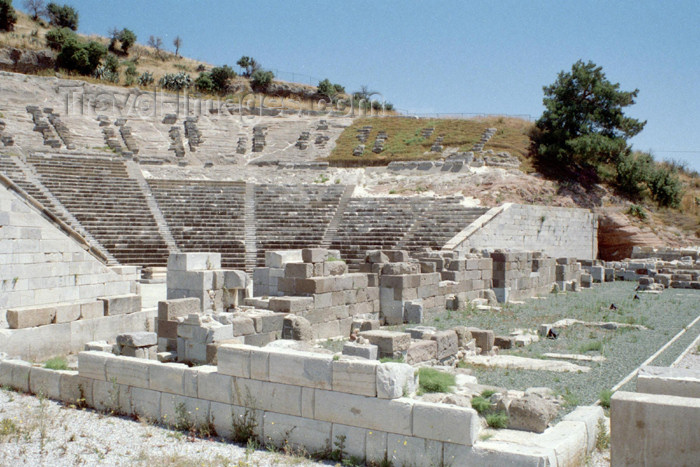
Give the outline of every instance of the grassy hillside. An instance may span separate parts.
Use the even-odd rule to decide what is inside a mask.
[[[440,158],[440,153],[428,153],[432,145],[438,137],[443,136],[443,146],[457,148],[461,151],[469,151],[487,128],[494,127],[498,130],[483,149],[491,149],[496,152],[506,151],[518,156],[524,161],[527,157],[529,142],[528,133],[531,123],[521,119],[498,117],[475,119],[425,119],[384,117],[358,118],[341,134],[328,161],[350,165],[385,165],[392,161],[401,161],[435,159]],[[372,126],[371,131],[365,145],[365,151],[362,157],[353,156],[353,149],[360,143],[357,138],[358,130],[365,126]],[[385,131],[388,136],[382,153],[376,154],[371,151],[379,131]],[[433,133],[428,139],[421,136],[424,128],[435,128]]]

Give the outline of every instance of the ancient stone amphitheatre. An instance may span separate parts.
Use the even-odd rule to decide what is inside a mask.
[[[521,170],[529,122],[500,117],[466,120],[423,119],[358,109],[315,110],[210,99],[2,71],[0,75],[0,331],[0,457],[2,465],[167,464],[269,465],[300,462],[351,465],[606,465],[697,465],[700,454],[700,315],[700,250],[671,245],[609,213],[602,224],[594,207],[615,202],[615,195],[601,187],[595,195],[553,189],[554,183]],[[91,431],[108,440],[107,422],[161,441],[158,448],[125,450],[122,440],[90,449]],[[394,157],[407,130],[422,144],[406,157]],[[81,423],[80,440],[70,439],[70,423]],[[23,415],[12,403],[17,398],[29,407]]]

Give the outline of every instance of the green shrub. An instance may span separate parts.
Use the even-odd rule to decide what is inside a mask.
[[[442,372],[432,368],[419,368],[419,386],[421,391],[425,393],[449,392],[450,387],[455,385],[455,376],[451,374]]]
[[[179,91],[188,88],[192,86],[192,82],[191,78],[189,74],[182,72],[180,72],[175,74],[171,73],[165,75],[159,80],[159,85],[165,89],[173,91]]]
[[[386,357],[380,358],[380,363],[392,363],[390,362],[397,363],[404,363],[404,356],[400,356],[396,358]]]
[[[132,61],[127,61],[126,64],[127,66],[125,70],[125,74],[126,80],[125,85],[129,86],[133,85],[135,81],[138,74],[136,67],[136,64]]]
[[[12,0],[0,0],[0,30],[10,31],[14,31],[14,26],[17,20],[17,15],[12,5]]]
[[[137,37],[135,33],[129,29],[125,28],[119,32],[118,39],[120,42],[122,51],[126,54],[128,53],[128,49],[136,43]]]
[[[78,27],[78,12],[72,7],[68,5],[64,5],[62,6],[52,2],[47,5],[47,12],[51,25],[59,27],[66,27],[75,31]]]
[[[46,45],[53,50],[60,51],[68,38],[77,38],[75,34],[71,29],[67,28],[54,28],[47,32],[45,36],[46,41]]]
[[[474,396],[471,401],[471,405],[479,414],[483,415],[489,412],[491,408],[491,404],[489,400],[481,396]]]
[[[502,429],[507,428],[509,419],[506,413],[500,410],[499,412],[488,414],[485,417],[487,423],[489,427],[497,429]]]
[[[653,159],[650,154],[642,153],[634,154],[627,152],[620,155],[616,165],[617,171],[617,185],[619,189],[634,198],[638,198],[642,196],[646,190],[648,181],[650,180],[654,167]]]
[[[214,88],[214,84],[211,78],[211,74],[208,72],[202,72],[194,82],[194,85],[197,90],[201,92],[211,93]]]
[[[67,362],[65,358],[61,356],[57,356],[50,359],[45,362],[44,368],[55,370],[68,370],[68,366]]]
[[[230,79],[236,76],[235,71],[228,65],[218,67],[214,67],[210,72],[210,77],[213,84],[213,90],[223,92],[227,89]]]
[[[583,344],[580,348],[580,353],[584,353],[594,351],[598,351],[598,352],[602,351],[603,345],[601,341],[595,340],[594,341],[590,341]]]
[[[599,395],[600,401],[600,405],[605,408],[610,408],[610,400],[614,392],[610,390],[602,390]]]
[[[272,71],[262,70],[257,70],[252,74],[251,79],[251,84],[253,88],[258,90],[262,90],[266,89],[268,85],[272,82],[274,78],[274,74]]]
[[[683,192],[682,184],[676,172],[671,168],[662,165],[658,165],[651,175],[648,184],[653,199],[661,206],[678,207],[682,198]]]
[[[646,212],[642,206],[635,204],[631,204],[626,213],[641,220],[646,220],[647,216]]]
[[[150,85],[154,83],[154,78],[153,74],[147,71],[141,74],[138,79],[138,84],[141,86],[146,86]]]
[[[75,35],[71,37],[67,37],[57,58],[58,65],[62,68],[77,72],[83,75],[93,75],[103,57],[107,54],[107,48],[98,42],[92,41],[85,43],[81,41]]]
[[[482,397],[485,398],[489,398],[498,391],[492,390],[483,390],[481,394]]]

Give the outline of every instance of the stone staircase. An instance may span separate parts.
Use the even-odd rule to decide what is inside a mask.
[[[471,150],[471,151],[475,152],[479,152],[483,151],[484,147],[492,137],[498,130],[495,128],[487,128],[482,135],[479,142],[475,143]]]
[[[354,184],[346,186],[338,204],[335,214],[329,223],[320,245],[321,248],[330,248],[332,241],[336,236],[344,213],[352,197],[355,188]]]
[[[257,244],[256,206],[255,199],[255,185],[248,183],[245,188],[245,228],[244,232],[245,254],[245,270],[251,272],[256,267],[258,259]]]
[[[61,147],[62,143],[60,138],[51,124],[43,115],[41,109],[37,106],[30,105],[26,107],[27,112],[31,115],[34,125],[33,130],[41,134],[43,138],[43,144],[52,148],[57,149]],[[52,112],[52,109],[49,108],[45,109],[48,113]]]
[[[399,248],[411,251],[419,251],[428,248],[437,250],[442,248],[449,240],[486,212],[488,208],[470,207],[461,206],[459,198],[450,198],[431,199],[424,200],[418,199],[413,201],[415,220],[413,225],[398,244]]]

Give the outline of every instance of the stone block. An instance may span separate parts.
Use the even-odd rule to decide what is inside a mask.
[[[553,449],[535,446],[495,441],[486,441],[474,447],[450,443],[443,443],[443,460],[445,465],[462,466],[550,466],[560,465]]]
[[[188,421],[196,426],[200,426],[209,423],[209,418],[210,402],[196,398],[177,395],[173,394],[161,393],[160,412],[161,422],[170,426],[175,426],[182,421],[182,416],[186,417]]]
[[[663,367],[645,366],[639,369],[637,377],[637,393],[662,394],[681,397],[693,397],[700,398],[700,371],[680,368]]]
[[[544,432],[557,413],[557,408],[554,403],[547,399],[534,395],[527,395],[524,397],[512,400],[509,406],[509,423],[508,428],[518,430],[530,431],[540,433]]]
[[[19,329],[45,325],[52,323],[56,315],[56,307],[50,306],[51,307],[13,309],[8,309],[6,313],[6,318],[10,329]]]
[[[197,373],[197,396],[199,399],[228,404],[233,402],[232,390],[233,384],[233,377],[217,372],[217,368],[213,366],[199,367]]]
[[[81,405],[85,403],[86,394],[91,391],[91,385],[92,381],[87,378],[80,377],[77,371],[61,371],[60,388],[60,395],[59,399],[67,404]]]
[[[332,447],[331,434],[331,423],[310,419],[274,413],[275,412],[265,412],[263,418],[265,442],[280,447],[286,444],[295,449],[304,449],[309,452],[320,452]]]
[[[380,364],[377,368],[377,397],[381,399],[394,399],[410,395],[416,391],[418,384],[418,378],[416,373],[410,365],[402,363],[387,362]]]
[[[274,353],[270,355],[269,364],[269,381],[321,389],[332,389],[332,356],[308,352],[290,350],[284,353]]]
[[[104,302],[100,300],[97,300],[92,302],[82,303],[80,306],[80,319],[91,319],[100,318],[104,316]]]
[[[106,359],[105,365],[106,381],[131,386],[139,387],[149,389],[149,371],[151,366],[160,365],[159,363],[141,359],[126,357],[113,356]]]
[[[302,388],[298,386],[278,383],[274,383],[242,378],[233,378],[232,392],[233,404],[239,406],[250,406],[278,413],[297,416],[301,416],[302,410]]]
[[[163,363],[163,364],[151,366],[149,370],[149,384],[148,389],[157,391],[184,395],[184,378],[185,372],[188,367],[184,364],[174,363]]]
[[[342,437],[344,440],[344,453],[348,456],[353,456],[359,459],[364,459],[366,455],[366,440],[369,430],[362,428],[354,427],[346,425],[334,423],[332,427],[332,439],[334,443]]]
[[[311,324],[308,320],[300,316],[293,315],[289,315],[284,318],[282,333],[282,339],[289,339],[303,341],[311,341],[313,338],[313,332]]]
[[[441,331],[434,333],[430,338],[437,343],[437,359],[440,360],[455,355],[458,350],[458,338],[456,332],[453,330],[449,330],[445,331]]]
[[[301,250],[302,258],[303,263],[321,263],[325,261],[328,255],[328,250],[323,248],[307,248]]]
[[[30,374],[32,367],[30,363],[24,361],[7,359],[5,360],[0,360],[0,385],[11,387],[19,391],[26,392],[30,392]]]
[[[171,253],[167,264],[168,270],[179,271],[212,270],[221,269],[221,254],[219,253],[205,252],[207,253]]]
[[[375,360],[357,359],[349,359],[346,357],[332,362],[332,390],[336,391],[375,397],[377,393],[377,386],[376,375],[379,362]]]
[[[313,264],[304,262],[306,263],[287,263],[285,266],[285,277],[290,278],[309,278],[314,277],[314,268]]]
[[[165,321],[173,321],[180,317],[185,317],[191,314],[201,313],[201,306],[199,298],[182,298],[180,299],[171,299],[158,302],[158,319]]]
[[[503,350],[510,349],[515,346],[515,337],[509,336],[495,336],[494,341],[494,345]]]
[[[413,365],[418,363],[431,361],[437,359],[437,349],[438,345],[436,341],[432,340],[418,340],[412,342],[406,354],[405,361],[409,364]]]
[[[29,374],[29,389],[31,393],[56,400],[60,400],[60,383],[61,373],[60,371],[37,367],[32,367]]]
[[[412,339],[429,339],[437,331],[435,327],[427,326],[414,326],[416,327],[407,328],[405,331],[410,334]]]
[[[160,410],[161,392],[157,391],[135,387],[131,389],[131,407],[133,412],[139,415],[140,418],[155,422],[160,420]]]
[[[347,264],[343,261],[328,261],[323,264],[323,276],[336,276],[343,275],[348,273],[348,268]]]
[[[269,303],[269,309],[276,312],[293,313],[300,313],[308,310],[314,307],[315,301],[313,297],[271,297]],[[308,266],[307,264],[299,263],[299,264]],[[288,264],[289,266],[293,264]]]
[[[117,335],[117,343],[119,346],[140,347],[145,347],[152,346],[157,344],[157,337],[156,333],[144,331],[125,333]]]
[[[247,274],[243,271],[237,270],[224,270],[223,273],[224,278],[223,283],[223,288],[228,289],[245,289],[248,284],[248,278]]]
[[[167,321],[157,320],[157,335],[159,338],[176,339],[177,337],[177,331],[178,323],[175,321]]]
[[[360,333],[360,336],[368,340],[374,345],[378,346],[380,357],[392,357],[397,356],[408,350],[411,340],[410,335],[406,333],[401,332],[378,330],[371,331],[364,331]]]
[[[408,301],[404,303],[404,319],[407,323],[412,324],[420,324],[423,319],[423,303],[419,300],[414,301]]]
[[[336,423],[374,430],[386,431],[411,436],[412,402],[406,399],[387,400],[352,394],[321,390],[316,390],[314,401],[314,415],[316,419]]]
[[[376,345],[368,344],[359,344],[352,342],[348,342],[344,344],[342,352],[344,355],[360,357],[370,360],[378,360],[378,348]]]
[[[390,258],[386,255],[380,250],[370,250],[366,252],[365,261],[367,263],[388,263]]]
[[[495,336],[493,330],[484,330],[476,328],[468,328],[476,342],[477,347],[481,348],[483,352],[488,352],[493,348],[495,340]]]
[[[78,365],[79,375],[83,377],[93,379],[107,381],[105,368],[107,359],[112,357],[112,355],[104,352],[94,351],[85,351],[78,354]]]
[[[280,251],[265,251],[265,263],[267,267],[274,268],[283,268],[285,263],[296,262],[302,262],[302,255],[301,250],[284,250]]]
[[[605,414],[602,407],[598,406],[579,406],[572,412],[563,417],[564,421],[582,422],[586,428],[587,452],[591,452],[595,449],[599,427],[599,421],[605,418]]]
[[[442,463],[443,447],[443,443],[435,440],[399,435],[388,432],[387,443],[387,457],[392,463],[392,465],[403,466],[415,465],[428,466],[437,466],[446,465]]]
[[[224,344],[219,347],[217,355],[218,371],[225,375],[247,378],[251,378],[251,351],[256,352],[264,352],[267,358],[268,352],[261,351],[256,347],[248,345],[234,344]]]
[[[56,313],[55,315],[54,322],[58,324],[63,323],[71,322],[80,319],[81,313],[81,308],[80,304],[65,304],[63,305],[57,305],[55,308]]]
[[[458,347],[463,348],[473,339],[472,334],[466,326],[457,326],[453,328],[453,329],[457,335],[458,339]]]
[[[131,294],[121,295],[107,297],[98,297],[98,299],[103,301],[104,303],[105,316],[110,316],[133,313],[136,312],[141,311],[141,295]]]

